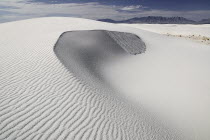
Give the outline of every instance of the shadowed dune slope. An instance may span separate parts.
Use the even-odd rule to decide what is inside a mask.
[[[133,34],[127,33],[118,32],[101,30],[97,30],[93,31],[76,31],[66,32],[61,35],[56,44],[54,50],[56,54],[61,61],[68,69],[74,73],[80,78],[87,83],[92,83],[92,86],[95,86],[100,83],[102,87],[106,84],[107,85],[106,81],[104,81],[103,75],[100,71],[105,65],[107,61],[111,61],[116,58],[118,58],[132,54],[137,54],[145,52],[146,48],[145,43],[137,36]]]

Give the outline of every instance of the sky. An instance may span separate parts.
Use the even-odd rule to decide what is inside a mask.
[[[116,20],[122,20],[131,18],[135,17],[154,16],[162,16],[166,17],[179,16],[198,21],[198,20],[210,18],[210,0],[0,0],[0,23],[13,21],[32,18],[43,17],[63,16],[64,17],[74,17],[94,19],[103,19],[108,18]]]

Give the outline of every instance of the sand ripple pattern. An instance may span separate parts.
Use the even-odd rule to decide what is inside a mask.
[[[83,140],[103,140],[157,140],[166,140],[179,139],[178,136],[160,125],[155,125],[149,116],[145,115],[143,110],[136,110],[128,105],[122,100],[116,96],[112,96],[112,93],[107,94],[99,89],[87,85],[81,80],[77,78],[75,74],[65,68],[58,59],[54,53],[53,48],[59,36],[65,31],[99,29],[122,30],[116,26],[88,20],[65,18],[43,18],[2,24],[0,26],[0,33],[2,34],[0,38],[0,128],[0,140]]]
[[[133,34],[129,33],[122,32],[106,31],[109,36],[114,39],[117,43],[118,44],[126,51],[129,53],[134,55],[144,53],[146,50],[146,46],[144,42],[143,42],[141,38]]]

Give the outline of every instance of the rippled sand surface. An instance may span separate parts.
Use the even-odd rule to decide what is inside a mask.
[[[166,93],[171,90],[164,91],[160,88],[155,92],[151,92],[148,87],[152,89],[156,89],[155,84],[151,83],[146,86],[148,79],[137,73],[140,73],[150,78],[149,75],[155,69],[151,67],[151,58],[158,62],[157,55],[160,51],[165,53],[164,43],[157,42],[163,36],[143,30],[123,26],[84,19],[70,18],[40,18],[8,23],[0,24],[0,31],[1,35],[0,40],[0,140],[50,140],[55,139],[66,140],[72,139],[79,140],[83,139],[98,140],[102,139],[109,140],[170,140],[206,138],[206,133],[195,132],[193,128],[197,125],[200,130],[207,130],[208,126],[208,119],[204,118],[206,121],[206,126],[194,124],[188,126],[186,122],[186,128],[180,129],[179,125],[170,122],[176,122],[183,123],[179,120],[167,119],[171,117],[164,114],[167,109],[163,108],[165,102],[159,106],[158,100],[163,97],[157,98],[160,92]],[[146,52],[133,56],[135,49],[129,52],[131,48],[123,48],[120,43],[113,39],[111,40],[109,35],[100,32],[91,33],[90,30],[105,30],[126,33],[130,33],[137,37],[140,37],[146,45]],[[209,58],[209,50],[200,45],[198,50],[189,52],[193,54],[198,51],[199,62],[205,58]],[[195,98],[193,93],[193,98],[198,106],[198,101],[204,101],[200,106],[203,111],[199,114],[206,115],[209,113],[206,109],[208,99],[201,95],[199,99]],[[75,32],[80,31],[80,39],[74,34],[62,37],[63,32]],[[202,78],[206,85],[202,87],[198,84],[199,89],[205,89],[209,82]],[[185,43],[187,44],[185,50],[192,42],[179,41],[178,45]],[[166,42],[178,41],[175,39],[165,37]],[[174,110],[174,113],[182,114],[184,110]],[[82,45],[78,46],[72,45],[81,41]],[[174,98],[174,102],[167,106],[173,110],[171,105],[178,99]],[[206,72],[210,66],[206,66]],[[166,81],[160,80],[160,84]],[[204,66],[205,65],[207,61],[203,61]],[[127,73],[132,78],[129,79]],[[134,81],[139,86],[135,86]],[[199,117],[194,120],[202,119]],[[142,81],[146,81],[144,85]],[[187,102],[187,98],[183,97]],[[135,96],[137,100],[133,100]]]

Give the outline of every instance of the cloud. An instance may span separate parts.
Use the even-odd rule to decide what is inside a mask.
[[[0,5],[0,9],[17,9],[17,7],[13,6]]]
[[[119,10],[127,11],[140,10],[138,9],[148,8],[141,5],[132,5],[130,6],[123,7]]]
[[[203,18],[210,18],[210,10],[190,11],[171,11],[151,9],[145,7],[141,5],[133,6],[123,6],[113,5],[113,6],[102,4],[97,2],[81,3],[71,3],[53,4],[38,2],[34,3],[27,0],[1,0],[0,3],[0,7],[4,7],[3,11],[0,11],[0,22],[5,22],[25,19],[39,17],[58,16],[73,17],[77,17],[93,19],[98,19],[109,18],[117,20],[121,20],[135,17],[150,16],[180,16],[180,15],[187,18],[199,20]]]
[[[132,6],[119,7],[121,8],[117,9],[118,12],[125,13],[136,13],[141,12],[149,8],[142,5],[130,5]]]
[[[121,8],[117,9],[118,12],[125,13],[138,13],[143,11],[148,10],[148,7],[146,7],[142,5],[130,5],[132,6],[119,7]]]

